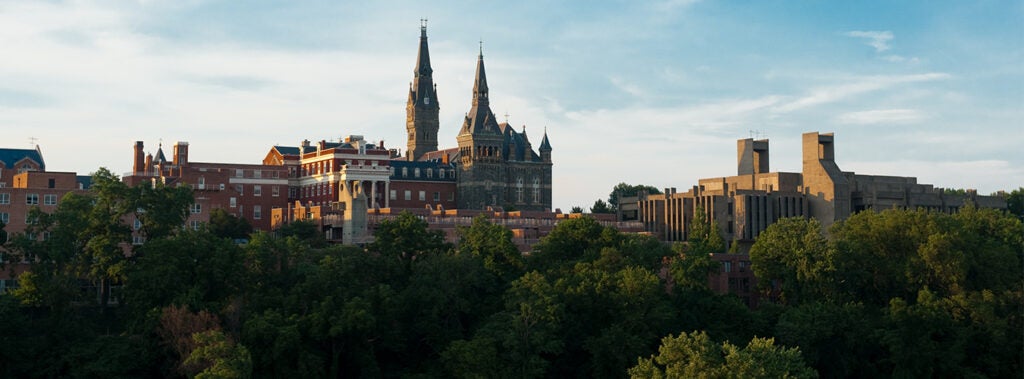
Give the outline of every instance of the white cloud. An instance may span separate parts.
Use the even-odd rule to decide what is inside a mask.
[[[892,31],[849,31],[844,35],[851,37],[868,39],[867,44],[875,48],[876,52],[882,52],[890,49],[889,41],[891,41],[894,37]]]
[[[909,75],[858,77],[851,79],[850,83],[846,83],[832,86],[815,88],[809,94],[786,103],[773,110],[784,113],[798,110],[809,107],[835,102],[859,95],[884,89],[903,84],[941,80],[950,78],[950,74],[942,73],[926,73]]]
[[[844,124],[874,125],[877,124],[901,124],[912,123],[924,119],[924,114],[918,110],[910,109],[885,109],[881,110],[874,110],[844,113],[836,117],[836,122]]]

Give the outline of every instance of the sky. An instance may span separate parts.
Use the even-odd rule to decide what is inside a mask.
[[[353,134],[404,149],[406,97],[417,53],[420,19],[427,18],[431,60],[441,108],[440,148],[454,147],[464,113],[469,110],[475,64],[482,40],[492,110],[526,133],[536,147],[546,129],[553,149],[553,206],[566,211],[575,205],[587,208],[621,182],[688,189],[702,178],[736,174],[736,139],[769,138],[771,171],[800,172],[802,132],[835,132],[835,156],[840,169],[864,174],[910,176],[942,188],[974,188],[985,194],[1024,186],[1024,2],[1020,1],[595,1],[253,1],[28,1],[0,0],[0,148],[31,148],[38,142],[49,171],[93,172],[101,166],[120,174],[131,170],[133,141],[143,140],[149,153],[161,142],[189,141],[191,161],[259,163],[273,145],[298,145],[301,140],[335,140]]]

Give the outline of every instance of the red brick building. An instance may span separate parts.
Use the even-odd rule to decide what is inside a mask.
[[[269,230],[271,209],[286,207],[289,201],[289,172],[287,166],[254,164],[194,162],[189,161],[189,146],[187,142],[179,142],[173,146],[173,160],[167,160],[160,144],[155,154],[145,154],[143,141],[137,141],[134,150],[133,171],[122,178],[129,185],[150,182],[158,182],[168,185],[188,185],[194,189],[195,201],[186,225],[197,229],[201,223],[209,221],[210,212],[217,208],[225,209],[229,213],[248,220],[255,229]]]

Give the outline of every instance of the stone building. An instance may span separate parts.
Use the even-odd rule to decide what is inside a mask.
[[[518,132],[508,123],[499,123],[489,105],[489,93],[482,52],[478,56],[470,109],[457,136],[458,149],[437,151],[437,135],[439,128],[439,106],[436,100],[436,88],[432,78],[425,25],[422,25],[417,65],[409,92],[407,107],[407,125],[408,139],[406,159],[412,161],[428,160],[450,162],[455,166],[456,195],[454,201],[458,209],[483,209],[487,207],[501,207],[532,211],[551,210],[552,167],[551,146],[545,131],[538,149],[534,150],[524,127]]]
[[[878,210],[893,208],[922,208],[944,212],[955,212],[967,203],[980,207],[1006,208],[1005,200],[998,196],[980,196],[973,190],[964,195],[952,194],[928,184],[918,184],[915,177],[865,175],[842,171],[835,162],[835,135],[813,132],[802,135],[802,173],[770,172],[768,140],[741,139],[737,144],[737,176],[699,179],[698,184],[684,193],[672,188],[666,189],[664,194],[641,194],[634,198],[623,198],[622,203],[635,203],[639,219],[644,223],[646,231],[666,241],[685,241],[696,211],[702,210],[719,229],[726,241],[739,244],[738,251],[746,251],[757,236],[778,219],[789,217],[814,217],[826,227],[857,212],[871,209]]]

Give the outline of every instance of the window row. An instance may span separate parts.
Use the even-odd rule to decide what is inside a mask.
[[[438,168],[440,169],[427,168],[422,170],[419,168],[413,168],[412,173],[412,178],[419,178],[424,177],[430,179],[434,178],[435,172],[436,170],[437,177],[441,179],[449,178],[454,179],[455,177],[455,169],[448,169]],[[405,178],[410,176],[410,171],[408,167],[401,167],[401,177]],[[390,177],[396,177],[396,167],[390,167]]]
[[[42,204],[50,206],[57,204],[58,198],[56,194],[44,194],[42,197]],[[40,205],[40,194],[26,194],[25,200],[25,204],[30,205]],[[11,198],[10,193],[0,193],[0,205],[6,205],[10,204]]]
[[[411,201],[413,197],[412,194],[414,193],[410,190],[404,190],[403,195],[403,200]],[[427,201],[427,191],[419,190],[417,199],[420,201]],[[440,192],[432,192],[432,201],[441,201],[441,197]],[[397,190],[390,190],[389,196],[391,200],[397,200],[398,192]],[[449,192],[448,201],[455,201],[455,192]]]

